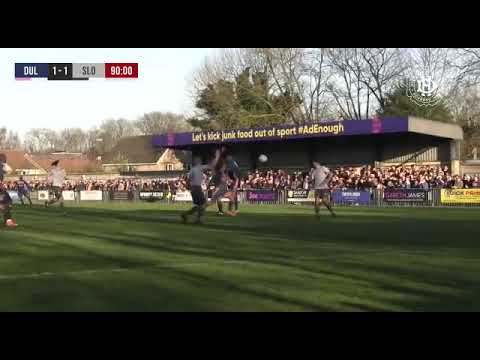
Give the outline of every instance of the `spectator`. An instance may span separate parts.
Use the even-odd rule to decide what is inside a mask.
[[[357,167],[330,167],[334,175],[330,183],[331,189],[355,189],[359,190],[374,188],[380,189],[389,188],[420,188],[424,189],[462,187],[468,188],[480,186],[478,175],[474,177],[466,175],[462,178],[458,176],[452,177],[448,171],[448,167],[428,166],[419,166],[413,165],[382,168],[376,168],[371,166]],[[78,191],[86,190],[119,191],[145,190],[150,191],[163,191],[170,194],[186,189],[186,181],[184,177],[169,180],[163,179],[123,179],[96,180],[84,178],[80,180],[69,180],[65,182],[63,189]],[[258,170],[244,174],[240,179],[240,190],[257,189],[274,189],[278,190],[291,189],[310,189],[310,179],[306,172],[273,169],[266,171]],[[34,180],[29,182],[33,190],[47,190],[49,186],[43,181]],[[6,180],[5,184],[8,190],[16,190],[16,183]],[[207,173],[204,179],[208,179]]]
[[[475,176],[473,179],[471,188],[480,188],[480,180],[479,176]]]
[[[457,174],[454,178],[454,188],[463,188],[463,182],[459,176]]]

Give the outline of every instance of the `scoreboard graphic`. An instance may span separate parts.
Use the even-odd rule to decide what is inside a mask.
[[[138,79],[138,63],[15,63],[15,80],[30,80],[34,78],[43,78],[49,80],[88,80],[91,78],[111,78]]]

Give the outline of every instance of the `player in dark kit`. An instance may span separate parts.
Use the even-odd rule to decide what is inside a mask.
[[[234,201],[229,203],[229,211],[232,212],[233,210],[233,205],[235,208],[235,212],[238,213],[238,197],[237,190],[239,185],[240,179],[240,168],[237,162],[233,158],[232,154],[226,154],[227,173],[229,178],[230,187],[229,185],[229,190],[233,193]]]
[[[329,211],[334,218],[336,215],[331,206],[330,197],[330,190],[328,185],[333,175],[331,171],[327,168],[321,165],[317,162],[313,162],[314,166],[310,173],[312,179],[314,184],[315,198],[315,212],[318,218],[320,212],[320,205],[323,204]]]
[[[226,214],[230,216],[235,216],[236,214],[234,212],[230,211],[224,213],[223,210],[222,198],[224,197],[229,200],[229,207],[230,209],[234,201],[233,197],[234,193],[228,189],[228,183],[227,164],[226,160],[227,152],[225,148],[222,148],[219,158],[214,167],[214,173],[212,177],[211,182],[215,187],[210,203],[207,205],[210,205],[216,202],[218,209],[218,214],[222,215]]]
[[[2,212],[3,216],[4,225],[8,227],[17,227],[17,225],[13,219],[12,220],[11,212],[12,204],[12,200],[9,194],[3,184],[3,182],[0,182],[0,211]]]
[[[28,184],[23,178],[23,176],[20,176],[19,180],[16,181],[17,189],[18,196],[23,206],[24,205],[25,205],[24,201],[24,197],[29,201],[29,205],[32,206],[32,202],[30,196],[30,189]]]
[[[3,182],[6,170],[5,162],[5,156],[4,154],[0,154],[0,182]]]

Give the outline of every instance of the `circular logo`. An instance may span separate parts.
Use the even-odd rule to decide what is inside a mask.
[[[415,82],[409,81],[406,84],[406,94],[413,102],[419,106],[435,106],[441,100],[437,93],[438,91],[438,86],[434,80],[431,77],[425,76]]]

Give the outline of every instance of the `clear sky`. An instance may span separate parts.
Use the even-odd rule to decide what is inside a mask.
[[[79,127],[86,129],[99,124],[106,118],[119,118],[136,119],[144,113],[154,111],[185,113],[193,110],[192,100],[188,92],[188,81],[194,69],[201,64],[206,56],[214,53],[216,49],[195,48],[191,49],[37,49],[12,49],[0,48],[0,126],[17,131],[22,135],[31,127],[58,129],[68,127]],[[55,62],[78,63],[138,62],[139,66],[139,78],[135,80],[108,80],[100,78],[83,81],[49,81],[45,79],[33,79],[29,81],[16,81],[14,75],[14,65],[16,63],[51,63]]]

